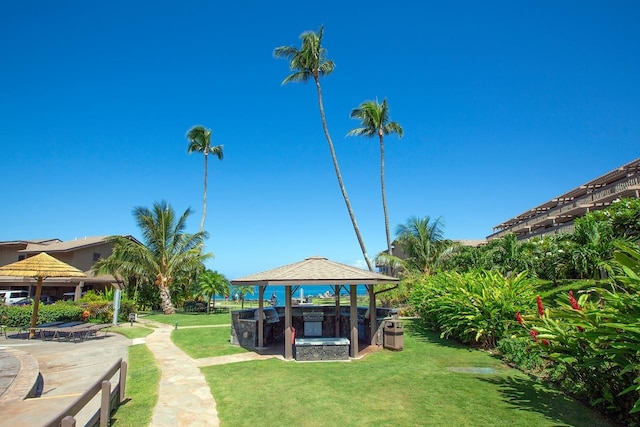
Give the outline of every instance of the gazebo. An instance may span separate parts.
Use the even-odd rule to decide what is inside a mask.
[[[263,328],[264,293],[267,286],[272,285],[285,287],[285,306],[284,355],[285,359],[293,359],[292,326],[292,295],[301,285],[308,286],[333,286],[336,304],[336,312],[338,312],[340,303],[339,294],[342,286],[349,286],[350,304],[350,357],[354,358],[358,356],[357,291],[357,286],[362,284],[366,287],[369,297],[369,306],[371,335],[372,345],[378,328],[376,317],[376,307],[374,285],[395,284],[400,280],[394,277],[372,272],[348,265],[332,261],[320,256],[314,256],[298,262],[236,279],[231,281],[231,285],[240,286],[255,285],[259,288],[258,308],[258,347],[263,347],[264,343]],[[339,332],[336,325],[336,337]]]

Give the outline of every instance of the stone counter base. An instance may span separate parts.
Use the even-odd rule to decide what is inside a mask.
[[[297,338],[295,341],[295,357],[296,361],[318,361],[341,360],[349,360],[349,340],[345,338]]]

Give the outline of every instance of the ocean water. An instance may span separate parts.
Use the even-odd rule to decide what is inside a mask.
[[[317,298],[319,294],[324,295],[327,291],[333,296],[333,287],[322,285],[301,285],[292,295],[293,298],[309,297],[309,296]],[[285,290],[284,286],[276,286],[272,285],[266,287],[264,294],[264,300],[270,300],[273,294],[275,293],[278,305],[284,305]],[[365,285],[357,285],[357,296],[367,296],[367,291]],[[254,286],[254,291],[253,295],[246,295],[245,300],[257,300],[259,295],[258,288]],[[340,292],[342,296],[348,296],[349,286],[343,286]],[[232,286],[231,291],[233,296],[237,290]]]

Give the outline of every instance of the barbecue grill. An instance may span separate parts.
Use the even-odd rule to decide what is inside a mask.
[[[302,315],[304,323],[304,337],[322,337],[322,325],[324,317],[324,312],[315,311],[313,312],[303,312]]]
[[[263,308],[263,318],[267,324],[271,324],[278,323],[279,321],[279,316],[275,308],[273,307],[267,307]],[[254,313],[254,319],[257,320],[259,319],[259,310],[255,310]]]

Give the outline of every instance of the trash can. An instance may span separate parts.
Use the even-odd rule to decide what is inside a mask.
[[[403,340],[404,342],[404,329],[403,322],[398,320],[386,320],[383,336],[384,348],[392,350],[403,350],[404,345]]]

